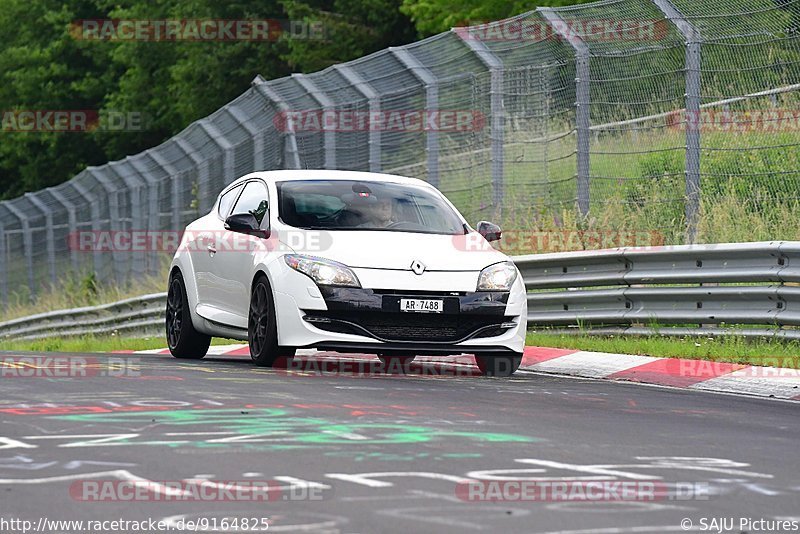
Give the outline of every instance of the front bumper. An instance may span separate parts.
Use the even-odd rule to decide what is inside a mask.
[[[471,339],[497,337],[516,326],[515,317],[505,315],[509,296],[509,292],[422,292],[343,288],[322,288],[321,293],[327,305],[328,310],[304,310],[303,320],[324,331],[363,336],[382,343],[403,344],[422,343],[430,346],[461,343]],[[401,298],[434,299],[443,301],[443,313],[413,313],[400,311]]]
[[[527,310],[522,284],[510,292],[446,292],[332,288],[320,288],[320,299],[307,299],[302,293],[297,298],[287,293],[276,291],[276,306],[279,316],[279,336],[281,345],[332,351],[383,354],[426,354],[435,355],[516,352],[523,352]],[[443,313],[412,313],[399,311],[399,298],[443,299]]]

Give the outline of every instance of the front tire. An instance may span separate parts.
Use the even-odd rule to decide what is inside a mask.
[[[480,371],[484,376],[505,377],[511,376],[520,367],[523,355],[522,353],[511,352],[499,355],[488,355],[484,356],[480,355],[475,356],[476,363]]]
[[[176,271],[170,277],[166,308],[166,319],[165,323],[168,346],[170,352],[174,357],[182,359],[202,359],[206,354],[211,342],[211,336],[197,332],[193,325],[184,280],[180,272]]]
[[[251,356],[254,363],[259,366],[269,367],[273,366],[279,357],[291,358],[294,354],[294,348],[278,347],[277,329],[272,292],[266,277],[262,275],[258,278],[253,286],[248,319],[248,338]]]

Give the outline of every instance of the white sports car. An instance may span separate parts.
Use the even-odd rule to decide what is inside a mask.
[[[257,171],[234,181],[221,192],[210,213],[188,225],[171,265],[166,312],[166,334],[170,352],[177,358],[203,358],[213,336],[248,341],[253,362],[268,367],[280,357],[292,357],[298,348],[377,354],[384,362],[407,362],[417,355],[475,354],[477,365],[485,375],[508,376],[519,368],[525,339],[527,310],[525,287],[515,265],[487,243],[500,238],[500,227],[483,221],[475,232],[455,208],[437,189],[421,180],[385,174],[323,170]]]

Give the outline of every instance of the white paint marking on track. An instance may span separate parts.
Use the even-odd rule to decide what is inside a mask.
[[[564,530],[544,532],[540,534],[632,534],[641,533],[650,534],[658,532],[676,532],[701,531],[701,527],[692,527],[688,529],[679,526],[671,525],[665,525],[663,526],[649,526],[627,527],[616,527],[580,530]]]
[[[302,488],[331,489],[331,486],[326,484],[321,483],[302,479],[290,476],[274,476],[273,479],[290,485],[290,487]]]
[[[620,477],[637,480],[659,480],[663,477],[635,473],[594,465],[582,465],[535,459],[516,459],[515,462],[542,466],[557,469],[581,472],[594,475],[603,476]]]
[[[143,486],[147,489],[154,492],[172,496],[184,496],[188,494],[182,490],[175,489],[133,474],[126,470],[104,471],[106,472],[84,473],[29,479],[0,479],[0,484],[16,484],[31,485],[74,480],[85,480],[91,478],[95,478],[108,477],[131,482],[135,485],[139,486]]]
[[[473,482],[475,480],[459,476],[429,472],[397,472],[383,472],[352,474],[333,473],[325,474],[326,477],[363,485],[369,487],[376,488],[393,487],[393,483],[374,479],[378,478],[393,477],[417,477],[430,479],[443,480],[456,483],[466,483]]]

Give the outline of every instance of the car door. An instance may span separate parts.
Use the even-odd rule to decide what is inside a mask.
[[[218,262],[217,253],[221,246],[221,240],[225,231],[223,223],[242,189],[244,184],[240,184],[223,193],[213,211],[200,220],[196,230],[192,231],[190,247],[198,297],[198,304],[204,311],[200,314],[214,320],[213,314],[220,308],[220,281],[215,274],[214,265]]]
[[[262,243],[257,243],[262,237],[231,232],[224,232],[224,250],[218,250],[212,262],[214,277],[218,282],[215,294],[220,309],[233,317],[227,324],[243,328],[247,328],[247,311],[249,307],[250,290],[253,261],[253,251],[258,250]],[[246,183],[229,215],[252,214],[264,230],[268,227],[269,223],[267,186],[260,180],[253,180]]]

